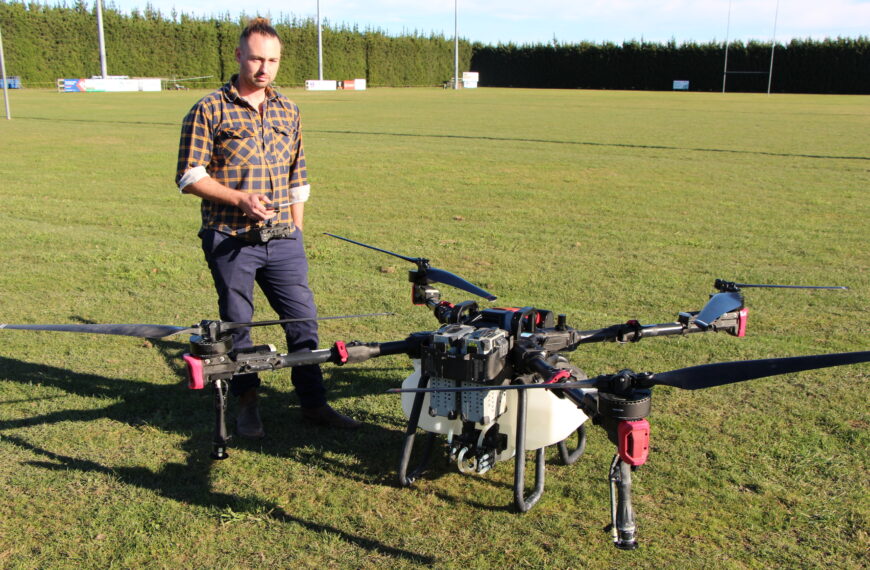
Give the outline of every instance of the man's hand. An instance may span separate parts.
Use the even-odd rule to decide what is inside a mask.
[[[258,222],[265,221],[277,215],[277,211],[266,207],[272,202],[270,198],[261,194],[252,194],[229,188],[219,183],[210,177],[206,177],[184,187],[182,191],[212,201],[226,204],[237,207],[249,218]]]
[[[239,191],[238,201],[236,205],[250,219],[260,222],[272,218],[277,214],[276,210],[265,207],[271,203],[271,200],[266,196],[259,194],[250,194]]]

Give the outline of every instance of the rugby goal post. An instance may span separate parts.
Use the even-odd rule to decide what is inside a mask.
[[[731,10],[732,2],[733,1],[729,0],[728,17],[727,16],[725,47],[723,76],[722,87],[722,94],[726,93],[727,78],[729,74],[734,75],[767,75],[768,79],[767,86],[767,95],[771,93],[774,58],[776,42],[776,31],[778,18],[779,4],[779,0],[776,0],[776,5],[773,26],[773,33],[771,39],[771,49],[769,69],[766,71],[729,71],[728,66],[728,54],[730,31]]]

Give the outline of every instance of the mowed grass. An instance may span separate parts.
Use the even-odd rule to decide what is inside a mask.
[[[622,553],[610,544],[607,469],[614,450],[599,428],[591,428],[586,458],[567,468],[550,452],[544,498],[524,516],[511,511],[513,463],[500,464],[484,477],[465,477],[441,461],[410,490],[395,486],[404,422],[398,398],[382,394],[409,374],[409,360],[393,356],[352,367],[324,367],[333,406],[368,423],[352,435],[303,425],[286,370],[265,374],[263,406],[268,438],[261,442],[233,440],[228,461],[211,462],[212,394],[185,389],[181,361],[186,339],[147,341],[121,337],[1,331],[0,342],[0,566],[13,567],[555,567],[864,567],[870,512],[868,365],[808,372],[695,392],[655,389],[651,458],[633,477],[641,549]],[[410,256],[424,256],[497,294],[496,306],[535,306],[567,314],[570,325],[587,330],[636,318],[645,323],[671,322],[679,311],[701,309],[716,277],[748,283],[847,285],[850,291],[745,290],[751,321],[746,339],[714,334],[582,347],[570,359],[592,375],[626,369],[660,371],[717,361],[867,350],[870,252],[870,97],[505,90],[378,89],[360,93],[286,92],[301,106],[313,193],[305,217],[312,286],[323,316],[392,310],[394,317],[322,323],[323,345],[339,340],[387,341],[437,326],[425,309],[410,306],[405,262],[326,237],[321,232],[337,233]],[[180,119],[202,92],[84,95],[11,91],[12,121],[0,121],[0,323],[142,322],[187,325],[216,316],[214,293],[196,238],[199,216],[196,199],[179,195],[172,185]],[[259,328],[255,340],[281,345],[279,331]],[[445,285],[444,298],[458,303],[469,296]],[[257,318],[273,318],[262,298]]]

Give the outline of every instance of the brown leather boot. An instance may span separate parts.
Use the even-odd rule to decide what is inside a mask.
[[[308,421],[317,425],[342,429],[358,429],[364,424],[347,416],[343,415],[336,411],[327,404],[318,408],[302,408],[302,415]]]
[[[265,434],[259,412],[257,392],[256,388],[251,388],[239,397],[238,405],[239,407],[237,416],[236,433],[240,436],[245,438],[256,439],[264,438]]]

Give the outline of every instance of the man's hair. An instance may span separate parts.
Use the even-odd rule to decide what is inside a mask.
[[[273,37],[281,41],[277,32],[268,19],[260,17],[258,17],[249,21],[249,22],[242,32],[239,39],[239,45],[243,44],[251,34],[260,34],[269,37]]]

